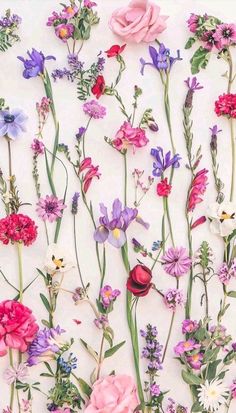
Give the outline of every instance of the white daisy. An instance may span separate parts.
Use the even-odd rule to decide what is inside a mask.
[[[209,206],[207,214],[211,221],[210,226],[211,231],[215,234],[217,234],[223,237],[230,235],[236,227],[236,205],[231,202],[225,202],[220,204],[216,202]]]
[[[46,257],[44,265],[46,270],[48,274],[54,275],[57,273],[63,273],[68,271],[74,267],[75,266],[71,257],[65,250],[65,248],[63,248],[58,245],[53,243],[49,245],[47,250]]]
[[[217,379],[210,381],[206,380],[204,384],[200,385],[200,389],[198,392],[199,403],[203,406],[204,409],[208,411],[213,412],[217,411],[222,404],[226,404],[226,399],[229,395],[229,391],[226,386],[225,387],[219,379]]]

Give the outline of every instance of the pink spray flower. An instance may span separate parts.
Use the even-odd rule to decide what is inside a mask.
[[[201,368],[204,355],[203,353],[199,352],[199,353],[187,356],[187,361],[190,366],[195,370],[199,370]]]
[[[118,131],[117,132],[115,136],[115,138],[112,142],[113,146],[119,151],[124,150],[128,148],[128,146],[132,146],[134,148],[132,149],[139,148],[145,146],[146,146],[149,141],[146,136],[145,131],[144,129],[140,128],[136,128],[132,127],[131,123],[126,121],[125,121]]]
[[[207,176],[208,170],[204,169],[200,170],[195,176],[195,177],[192,182],[191,189],[189,194],[188,205],[188,211],[193,211],[198,203],[200,203],[203,201],[202,196],[205,193],[207,184],[208,184],[208,178]]]
[[[214,36],[215,40],[220,43],[221,48],[224,48],[236,43],[236,25],[234,24],[221,24],[217,26]]]
[[[197,342],[193,339],[191,339],[184,341],[180,341],[174,348],[174,350],[175,354],[179,356],[183,355],[183,354],[196,349],[200,348],[200,344],[196,343]]]
[[[88,190],[91,184],[92,180],[96,177],[99,179],[101,175],[99,171],[99,166],[93,166],[92,161],[90,157],[86,157],[81,163],[79,169],[79,174],[84,171],[86,171],[86,172],[82,177],[83,188],[83,192],[86,193]]]

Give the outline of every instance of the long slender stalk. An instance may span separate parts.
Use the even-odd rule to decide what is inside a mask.
[[[77,267],[80,279],[81,284],[84,291],[85,292],[86,292],[86,288],[84,283],[83,280],[82,274],[79,261],[78,252],[77,242],[76,227],[76,216],[74,213],[73,218],[73,227],[74,243],[74,247],[76,259]]]
[[[14,399],[15,388],[15,384],[14,381],[11,385],[10,400],[10,410],[13,411]],[[13,367],[13,352],[11,348],[9,348],[9,358],[10,366]]]
[[[236,150],[235,146],[234,127],[233,118],[230,118],[230,127],[231,145],[231,157],[232,161],[231,168],[231,180],[230,199],[231,203],[234,199],[234,195],[235,177],[235,167],[236,169],[235,160],[235,150]]]
[[[85,141],[86,133],[87,131],[92,118],[91,115],[88,121],[86,126],[85,131],[83,134],[82,147],[83,158],[85,159],[86,155],[85,157]]]
[[[123,156],[124,160],[124,183],[125,181],[124,190],[124,205],[127,206],[127,157],[126,152]]]
[[[162,363],[164,362],[168,347],[170,340],[171,335],[173,328],[175,316],[175,313],[174,309],[171,318],[171,320],[169,328],[166,342],[164,348],[162,359]],[[179,280],[177,277],[176,282],[176,287],[178,290],[179,284]]]
[[[9,138],[7,136],[6,141],[7,139],[8,153],[8,162],[9,174],[10,190],[11,192],[13,189],[13,184],[12,180],[13,176],[12,167],[12,160],[11,147],[11,143]]]
[[[17,242],[17,249],[18,263],[18,267],[19,285],[19,300],[22,304],[23,298],[23,274],[22,257],[22,244],[21,242]]]
[[[102,364],[103,358],[103,349],[105,337],[104,336],[104,332],[103,334],[100,347],[99,356],[97,371],[97,378],[96,376],[97,380],[98,380],[100,376]]]

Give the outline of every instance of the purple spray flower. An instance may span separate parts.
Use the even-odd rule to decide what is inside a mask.
[[[101,302],[104,308],[109,308],[110,306],[116,299],[121,293],[120,290],[116,289],[113,290],[111,286],[107,285],[100,290],[100,296]]]
[[[18,56],[18,59],[23,62],[24,66],[23,77],[26,79],[37,77],[39,75],[44,73],[45,61],[46,60],[56,60],[56,58],[55,57],[50,55],[45,57],[43,53],[42,52],[38,52],[37,50],[33,48],[31,54],[28,50],[27,53],[30,59],[25,59],[21,56]]]
[[[29,357],[27,361],[27,365],[31,366],[35,365],[41,362],[47,361],[53,359],[55,354],[60,351],[60,345],[58,341],[58,337],[66,331],[57,326],[56,328],[45,328],[39,331],[30,346],[28,350]]]
[[[177,50],[177,56],[175,57],[170,56],[170,49],[166,48],[164,44],[160,44],[158,52],[153,46],[149,46],[149,52],[152,62],[146,62],[142,57],[140,60],[141,65],[142,65],[141,69],[141,73],[143,76],[145,66],[147,65],[151,66],[155,68],[159,71],[170,71],[170,70],[175,62],[182,59],[180,56],[180,52],[181,51]]]
[[[153,175],[157,177],[161,177],[164,172],[164,171],[170,167],[177,168],[179,168],[180,164],[179,162],[181,158],[179,154],[175,154],[171,159],[171,152],[169,151],[164,155],[163,149],[160,147],[156,147],[158,148],[152,148],[151,151],[151,155],[155,158],[156,162],[153,163]]]

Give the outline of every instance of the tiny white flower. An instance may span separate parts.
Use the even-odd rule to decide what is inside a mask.
[[[229,389],[218,379],[217,379],[210,381],[206,380],[204,384],[200,385],[200,389],[198,393],[199,402],[204,409],[210,412],[214,412],[219,410],[220,405],[226,404],[227,400],[226,398],[229,396]]]
[[[220,204],[216,202],[209,206],[207,214],[211,221],[210,226],[212,233],[217,234],[223,237],[229,236],[236,228],[236,204],[229,202],[225,202]]]
[[[46,270],[48,274],[54,275],[57,273],[62,273],[66,272],[70,270],[75,266],[73,261],[69,253],[64,250],[66,249],[54,243],[49,245],[47,250],[46,257],[44,265]]]

